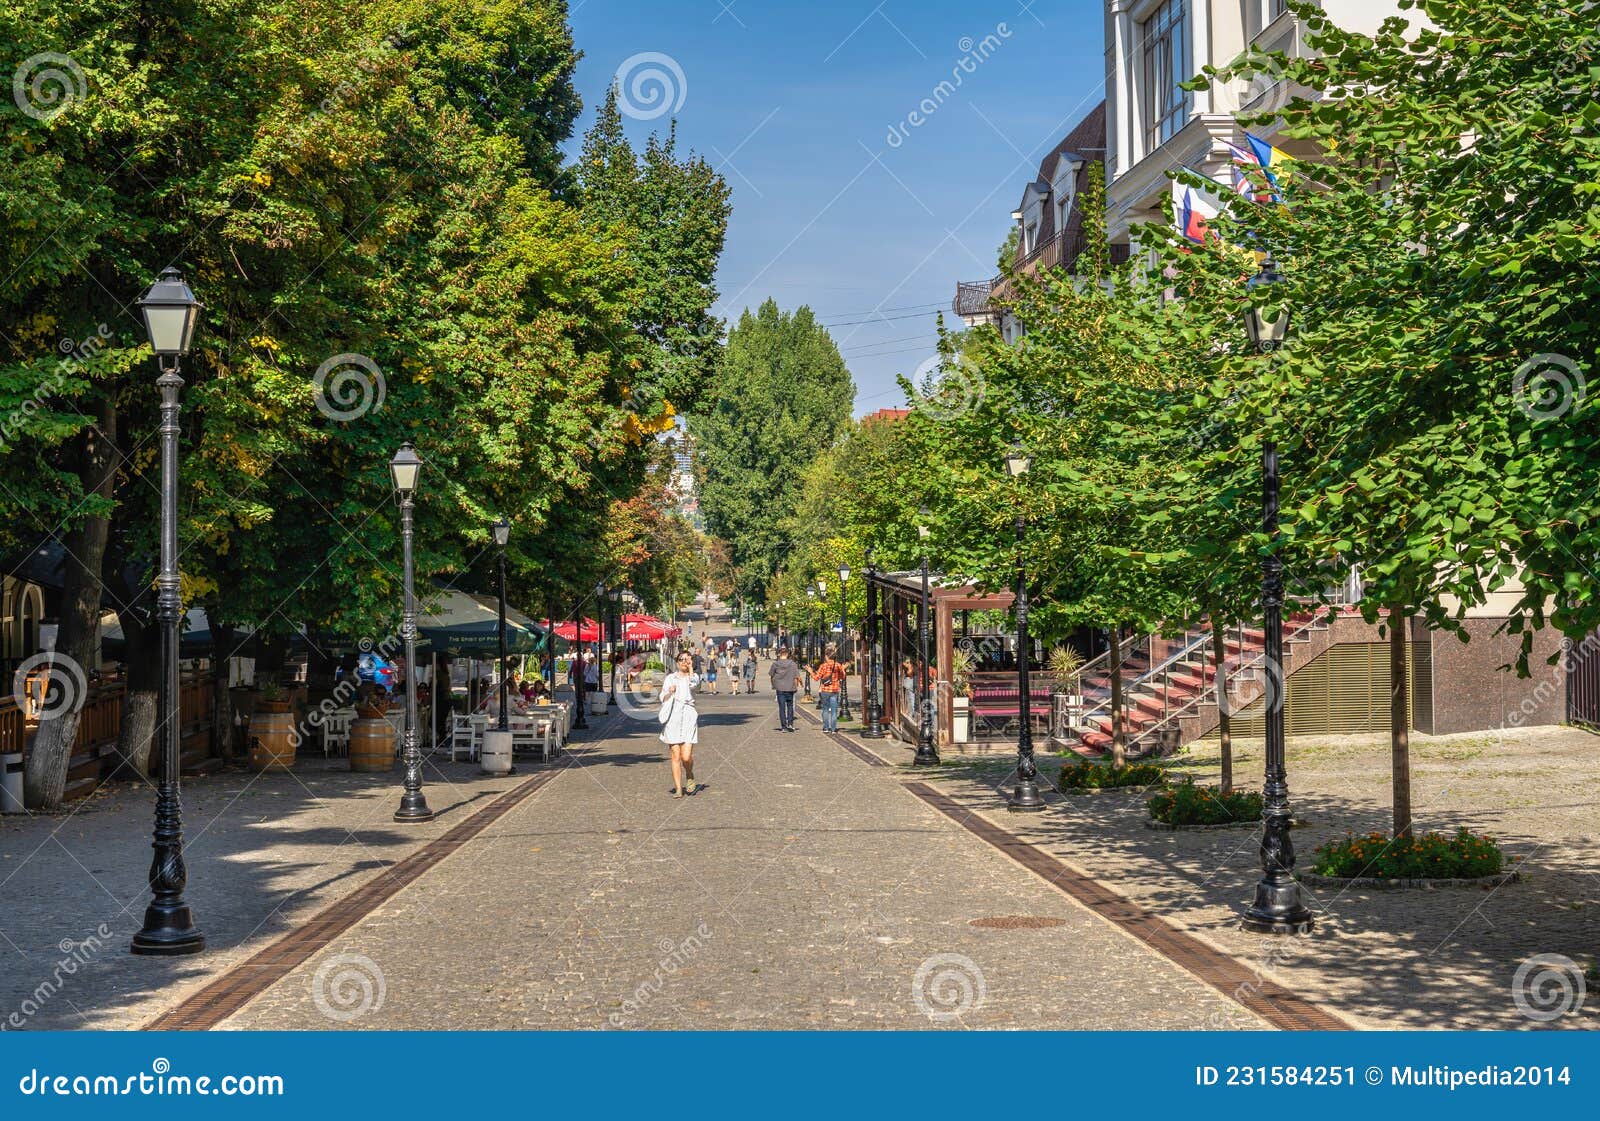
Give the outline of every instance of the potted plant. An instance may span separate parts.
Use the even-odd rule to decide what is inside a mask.
[[[291,711],[291,702],[281,684],[271,678],[258,682],[254,710],[260,713],[286,713]]]
[[[1049,672],[1053,682],[1053,696],[1064,698],[1057,703],[1066,708],[1066,730],[1076,729],[1081,719],[1083,703],[1079,673],[1085,661],[1077,650],[1069,646],[1061,646],[1052,650],[1049,660]]]
[[[952,717],[951,742],[966,743],[971,741],[970,691],[974,662],[970,652],[957,646],[952,652],[951,667]]]

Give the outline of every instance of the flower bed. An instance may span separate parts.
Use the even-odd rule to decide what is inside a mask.
[[[1499,876],[1505,871],[1505,857],[1493,839],[1461,827],[1453,834],[1428,833],[1395,840],[1386,833],[1376,832],[1359,836],[1351,835],[1322,845],[1314,851],[1310,871],[1317,876],[1335,879],[1407,880],[1476,880]]]
[[[1115,788],[1165,786],[1166,772],[1158,765],[1147,763],[1135,763],[1117,767],[1110,763],[1090,763],[1064,766],[1057,787],[1064,793],[1075,794]]]
[[[1214,826],[1255,822],[1261,819],[1264,798],[1259,792],[1234,790],[1224,793],[1216,786],[1197,786],[1189,779],[1176,786],[1162,790],[1147,800],[1148,811],[1155,821],[1172,826]]]

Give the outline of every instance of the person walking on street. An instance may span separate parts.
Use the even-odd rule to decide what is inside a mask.
[[[659,740],[669,746],[671,772],[673,784],[672,795],[676,798],[696,794],[708,784],[696,783],[693,774],[693,747],[698,741],[698,716],[693,695],[697,681],[690,654],[679,654],[675,672],[666,677],[661,688],[658,718],[662,726]]]
[[[830,642],[825,648],[823,659],[814,673],[819,686],[819,702],[824,732],[837,732],[839,719],[841,692],[845,677],[845,667],[835,659],[836,645]]]
[[[700,682],[703,681],[704,667],[704,662],[702,654],[697,648],[691,656],[692,667],[692,671],[696,679],[696,688],[700,688]]]
[[[745,692],[752,695],[756,690],[755,686],[757,665],[757,658],[755,650],[750,650],[743,663],[742,672],[745,683]]]
[[[769,679],[777,698],[780,731],[794,732],[794,699],[800,676],[800,666],[790,658],[788,647],[779,647],[777,659],[769,666]]]

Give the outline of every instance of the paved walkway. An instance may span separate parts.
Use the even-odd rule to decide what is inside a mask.
[[[706,698],[697,772],[711,787],[696,797],[674,801],[654,724],[613,717],[562,773],[225,1021],[226,1028],[776,1028],[1178,1028],[1262,1026],[1248,1012],[1074,902],[901,789],[895,771],[868,767],[807,723],[793,736],[777,733],[769,695]]]

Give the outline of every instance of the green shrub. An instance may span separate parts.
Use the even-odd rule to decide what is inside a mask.
[[[1165,772],[1160,766],[1149,763],[1133,763],[1118,767],[1110,763],[1087,763],[1063,766],[1058,786],[1061,791],[1068,793],[1094,789],[1105,789],[1136,786],[1141,787],[1165,785]]]
[[[1313,854],[1312,870],[1319,875],[1344,878],[1435,879],[1487,877],[1500,873],[1505,865],[1504,855],[1492,839],[1462,827],[1452,835],[1430,833],[1393,840],[1387,833],[1377,832],[1359,836],[1349,835],[1321,846]]]
[[[1262,815],[1263,797],[1259,792],[1234,790],[1225,794],[1216,786],[1198,786],[1187,779],[1178,785],[1161,791],[1147,800],[1147,807],[1154,820],[1173,825],[1211,825],[1259,821]]]

